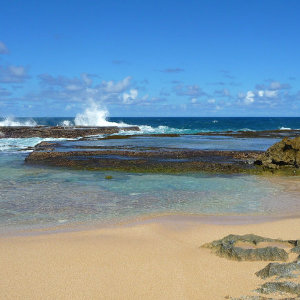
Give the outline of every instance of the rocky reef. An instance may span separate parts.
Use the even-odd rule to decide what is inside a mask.
[[[194,172],[203,171],[227,173],[241,173],[245,170],[253,167],[253,162],[258,156],[260,152],[242,151],[211,151],[184,149],[153,147],[127,146],[91,146],[87,145],[83,146],[77,145],[73,143],[70,147],[61,143],[42,142],[35,147],[33,152],[29,154],[25,161],[29,164],[42,164],[54,166],[59,166],[93,170],[116,170],[132,172],[152,172],[171,173]]]
[[[112,134],[117,133],[121,131],[140,131],[139,127],[135,126],[125,127],[74,127],[50,126],[25,127],[0,127],[0,138],[27,138],[31,137],[52,138],[75,138],[87,136],[91,135],[106,134]]]
[[[93,170],[110,170],[132,172],[181,173],[186,172],[199,172],[203,171],[217,173],[279,174],[288,175],[300,174],[300,136],[293,139],[287,137],[270,147],[266,152],[258,151],[201,150],[185,148],[185,145],[177,145],[181,148],[151,146],[139,146],[136,135],[124,135],[116,134],[121,130],[137,130],[136,126],[123,128],[113,127],[80,128],[44,127],[35,127],[17,130],[10,129],[2,133],[2,137],[15,137],[19,135],[24,135],[23,130],[27,131],[27,136],[76,138],[74,137],[83,136],[79,140],[70,144],[54,142],[41,143],[27,150],[35,150],[24,160],[29,164],[39,164]],[[140,144],[143,145],[143,137],[158,138],[156,145],[159,145],[159,139],[164,138],[181,137],[177,134],[157,134],[153,135],[139,135]],[[93,137],[97,134],[104,134],[104,137]]]

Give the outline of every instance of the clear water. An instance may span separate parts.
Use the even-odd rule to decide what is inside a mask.
[[[277,206],[269,207],[271,198],[276,200],[282,192],[282,188],[275,186],[266,180],[252,176],[215,176],[204,174],[170,175],[150,174],[132,174],[116,172],[100,172],[78,171],[54,168],[31,167],[23,164],[24,154],[12,155],[2,155],[0,163],[0,222],[1,226],[29,227],[39,225],[53,225],[69,223],[97,221],[106,223],[124,220],[143,215],[166,213],[186,213],[219,215],[228,214],[264,214],[268,213],[279,214]],[[108,180],[104,179],[106,175],[112,175],[114,179]]]
[[[226,175],[210,175],[202,173],[194,174],[169,175],[163,174],[133,174],[118,172],[83,171],[26,165],[24,159],[28,153],[22,150],[29,146],[33,146],[43,140],[38,138],[27,139],[0,139],[0,226],[2,230],[50,226],[64,224],[85,223],[111,223],[151,214],[178,213],[220,215],[228,214],[259,215],[279,215],[300,212],[300,206],[299,195],[286,192],[283,187],[272,183],[267,179],[254,176]],[[172,138],[138,137],[131,139],[80,142],[82,146],[98,145],[107,146],[133,146],[202,149],[237,150],[264,150],[278,140],[270,139],[236,139],[229,137],[218,137],[187,136]],[[144,119],[145,126],[155,126],[161,120],[151,120],[151,124]],[[165,125],[174,128],[181,128],[180,121],[178,123]],[[75,145],[74,141],[64,141],[65,146],[71,147]],[[110,175],[114,178],[110,180],[104,179],[106,175]],[[251,125],[255,128],[256,122]]]

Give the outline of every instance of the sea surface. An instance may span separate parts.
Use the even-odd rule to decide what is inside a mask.
[[[267,178],[247,175],[213,175],[205,173],[194,173],[176,175],[164,174],[146,174],[119,172],[84,171],[42,166],[30,166],[23,162],[29,151],[25,148],[35,145],[44,140],[57,140],[57,139],[23,138],[21,139],[0,139],[0,231],[5,232],[22,229],[42,228],[61,225],[75,224],[109,224],[150,215],[171,214],[220,215],[288,215],[300,212],[300,196],[295,192],[287,192],[283,186],[274,183]],[[109,146],[137,146],[198,149],[239,150],[264,150],[279,140],[275,139],[256,139],[219,136],[200,136],[194,135],[175,137],[144,137],[140,133],[187,133],[192,134],[198,132],[251,130],[300,129],[300,118],[112,118],[105,121],[140,126],[141,130],[134,138],[118,140],[82,141],[82,146],[90,144]],[[0,119],[0,125],[20,126],[55,125],[69,126],[74,124],[74,118],[21,118],[17,119]],[[65,140],[61,142],[71,145],[75,140]],[[111,181],[104,178],[108,175],[112,175]],[[132,132],[123,132],[123,134],[132,134]]]

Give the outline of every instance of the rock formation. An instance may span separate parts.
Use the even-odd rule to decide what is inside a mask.
[[[281,167],[285,167],[300,168],[300,137],[293,138],[295,139],[286,138],[270,147],[265,153],[259,156],[255,163],[256,164],[268,169],[277,169]]]

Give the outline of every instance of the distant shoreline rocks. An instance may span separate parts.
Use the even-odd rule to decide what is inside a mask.
[[[140,131],[140,128],[137,126],[119,127],[115,126],[105,127],[74,127],[52,126],[45,126],[27,127],[23,126],[15,127],[0,127],[0,138],[29,138],[33,137],[48,138],[74,138],[83,137],[91,135],[108,134],[113,134],[118,133],[121,131]]]

